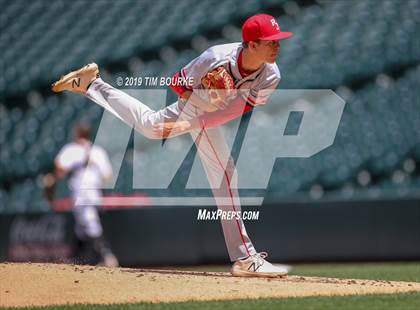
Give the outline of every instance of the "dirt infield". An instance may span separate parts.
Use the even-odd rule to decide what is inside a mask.
[[[256,278],[236,278],[227,273],[215,272],[193,272],[166,270],[127,269],[51,264],[27,264],[5,263],[0,265],[0,306],[39,306],[65,304],[102,304],[144,302],[174,302],[187,301],[222,300],[252,298],[319,296],[345,295],[420,291],[420,283],[345,279],[292,276],[272,279]]]

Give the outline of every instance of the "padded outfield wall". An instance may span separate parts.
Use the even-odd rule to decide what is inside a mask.
[[[246,222],[247,229],[258,251],[269,251],[270,261],[278,262],[400,260],[420,260],[420,200],[388,200],[381,201],[291,203],[244,208],[244,210],[260,210],[259,220]],[[119,258],[122,266],[222,263],[229,262],[219,221],[197,221],[198,208],[186,207],[160,207],[158,208],[107,210],[101,213],[106,235]],[[73,219],[70,212],[51,213],[0,215],[0,261],[60,261],[65,262],[71,257],[75,243],[72,227]]]

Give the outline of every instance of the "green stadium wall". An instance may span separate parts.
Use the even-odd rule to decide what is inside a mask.
[[[420,200],[395,200],[377,201],[292,203],[243,208],[247,210],[260,211],[259,220],[246,222],[247,229],[258,251],[267,251],[271,261],[278,262],[363,261],[410,260],[420,260]],[[186,207],[156,207],[157,208],[107,210],[100,212],[106,235],[123,266],[145,266],[158,265],[222,263],[229,262],[219,221],[197,221],[198,208]],[[68,262],[75,243],[72,214],[68,212],[52,213],[0,215],[0,261],[39,261]]]

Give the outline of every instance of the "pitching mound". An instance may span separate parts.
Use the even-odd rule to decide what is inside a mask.
[[[283,278],[268,279],[264,278],[236,278],[227,273],[203,272],[179,272],[171,270],[154,270],[94,267],[51,264],[24,264],[6,263],[0,265],[0,306],[39,306],[65,304],[99,304],[149,302],[171,302],[240,299],[247,298],[294,297],[322,295],[326,296],[381,293],[397,293],[416,291],[420,291],[420,283],[362,280],[291,276]]]

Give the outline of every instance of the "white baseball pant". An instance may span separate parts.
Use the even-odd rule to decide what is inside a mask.
[[[154,111],[138,100],[104,82],[101,78],[97,78],[91,85],[86,94],[87,97],[116,116],[128,125],[149,138],[160,140],[161,136],[152,132],[153,125],[167,121],[186,120],[195,118],[205,112],[181,100],[158,111]],[[237,179],[236,170],[230,152],[220,128],[211,128],[209,129],[194,129],[189,132],[195,142],[218,208],[224,211],[241,211],[241,206],[237,186]],[[242,219],[221,219],[224,236],[230,259],[234,261],[257,253],[247,233]]]
[[[87,237],[92,238],[96,238],[102,236],[103,230],[100,219],[97,207],[100,203],[101,197],[97,190],[80,190],[72,192],[73,205],[73,209],[72,209],[75,220],[75,232],[77,236],[83,240]]]

